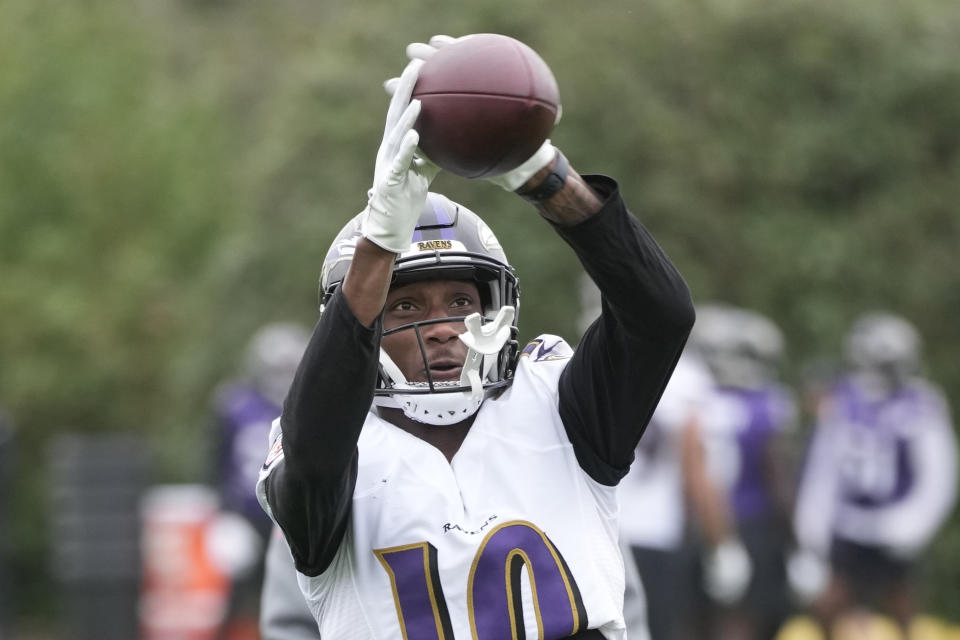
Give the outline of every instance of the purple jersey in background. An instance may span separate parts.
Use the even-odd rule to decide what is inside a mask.
[[[743,409],[737,413],[740,423],[732,425],[738,447],[741,462],[739,472],[731,488],[731,499],[736,521],[740,522],[770,515],[776,507],[772,494],[771,479],[768,474],[770,462],[769,451],[772,440],[791,429],[795,421],[795,406],[790,392],[779,385],[771,384],[759,389],[721,388],[715,390],[719,395],[737,403]]]
[[[702,430],[711,474],[723,486],[728,488],[735,520],[741,522],[771,516],[776,508],[771,475],[771,449],[774,440],[794,427],[796,415],[795,405],[790,391],[776,383],[767,383],[762,386],[751,388],[717,386],[709,402]]]
[[[928,389],[918,386],[900,388],[893,395],[874,400],[861,393],[851,382],[845,381],[835,388],[833,396],[834,419],[839,426],[837,440],[839,447],[841,500],[863,507],[881,508],[901,499],[909,493],[916,483],[915,467],[919,460],[911,460],[910,444],[917,429],[913,423],[944,420],[940,398]]]
[[[283,402],[311,333],[299,324],[287,322],[275,322],[264,325],[256,331],[249,341],[242,375],[235,380],[224,384],[216,394],[213,407],[219,431],[216,437],[219,444],[216,482],[221,493],[222,508],[240,514],[256,527],[266,541],[272,524],[259,505],[255,492],[259,470],[268,449],[271,424],[281,413]]]
[[[255,493],[255,486],[267,445],[272,421],[280,415],[281,407],[267,399],[259,390],[250,386],[239,384],[225,388],[217,397],[216,408],[220,432],[220,448],[218,481],[223,508],[241,514],[265,536],[270,527],[269,519],[259,505]]]
[[[797,524],[798,536],[806,546],[826,552],[832,538],[894,550],[899,556],[910,557],[926,546],[952,507],[956,494],[956,445],[947,405],[939,389],[924,380],[912,379],[887,395],[870,395],[851,379],[843,379],[837,384],[823,404],[809,452],[798,501]]]

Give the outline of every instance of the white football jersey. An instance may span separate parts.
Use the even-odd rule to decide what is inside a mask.
[[[637,450],[636,460],[619,486],[621,534],[627,545],[644,548],[668,550],[679,548],[684,534],[686,505],[680,443],[683,430],[690,419],[703,413],[703,408],[713,391],[713,380],[706,366],[697,358],[684,354],[679,360]]]
[[[618,543],[616,488],[596,483],[581,469],[558,413],[558,379],[572,352],[561,338],[544,334],[539,345],[520,358],[512,386],[498,398],[485,401],[452,463],[432,445],[369,413],[359,439],[359,465],[349,526],[330,566],[316,578],[298,574],[301,587],[320,626],[321,637],[338,639],[457,638],[499,639],[517,637],[516,628],[523,627],[528,638],[562,638],[587,628],[599,628],[607,639],[625,639],[623,615],[624,567]],[[258,492],[264,504],[262,483],[283,455],[276,443],[261,475]]]

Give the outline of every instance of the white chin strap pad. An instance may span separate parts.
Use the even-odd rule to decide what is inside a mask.
[[[464,321],[467,331],[459,335],[460,340],[468,346],[468,353],[462,371],[460,384],[471,388],[471,396],[483,398],[483,383],[496,361],[496,357],[510,337],[511,327],[515,314],[515,309],[511,305],[500,308],[494,320],[483,326],[480,314],[474,313],[466,317]]]

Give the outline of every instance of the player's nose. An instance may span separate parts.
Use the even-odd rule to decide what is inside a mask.
[[[447,313],[432,315],[427,319],[440,321],[428,324],[422,327],[422,331],[425,339],[440,342],[445,342],[456,339],[459,335],[465,331],[465,327],[461,319],[443,321],[449,317]]]

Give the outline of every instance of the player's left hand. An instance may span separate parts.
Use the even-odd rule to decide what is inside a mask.
[[[548,138],[535,153],[532,157],[517,167],[502,174],[485,179],[507,191],[515,191],[523,185],[538,172],[549,164],[557,156],[557,150]]]

